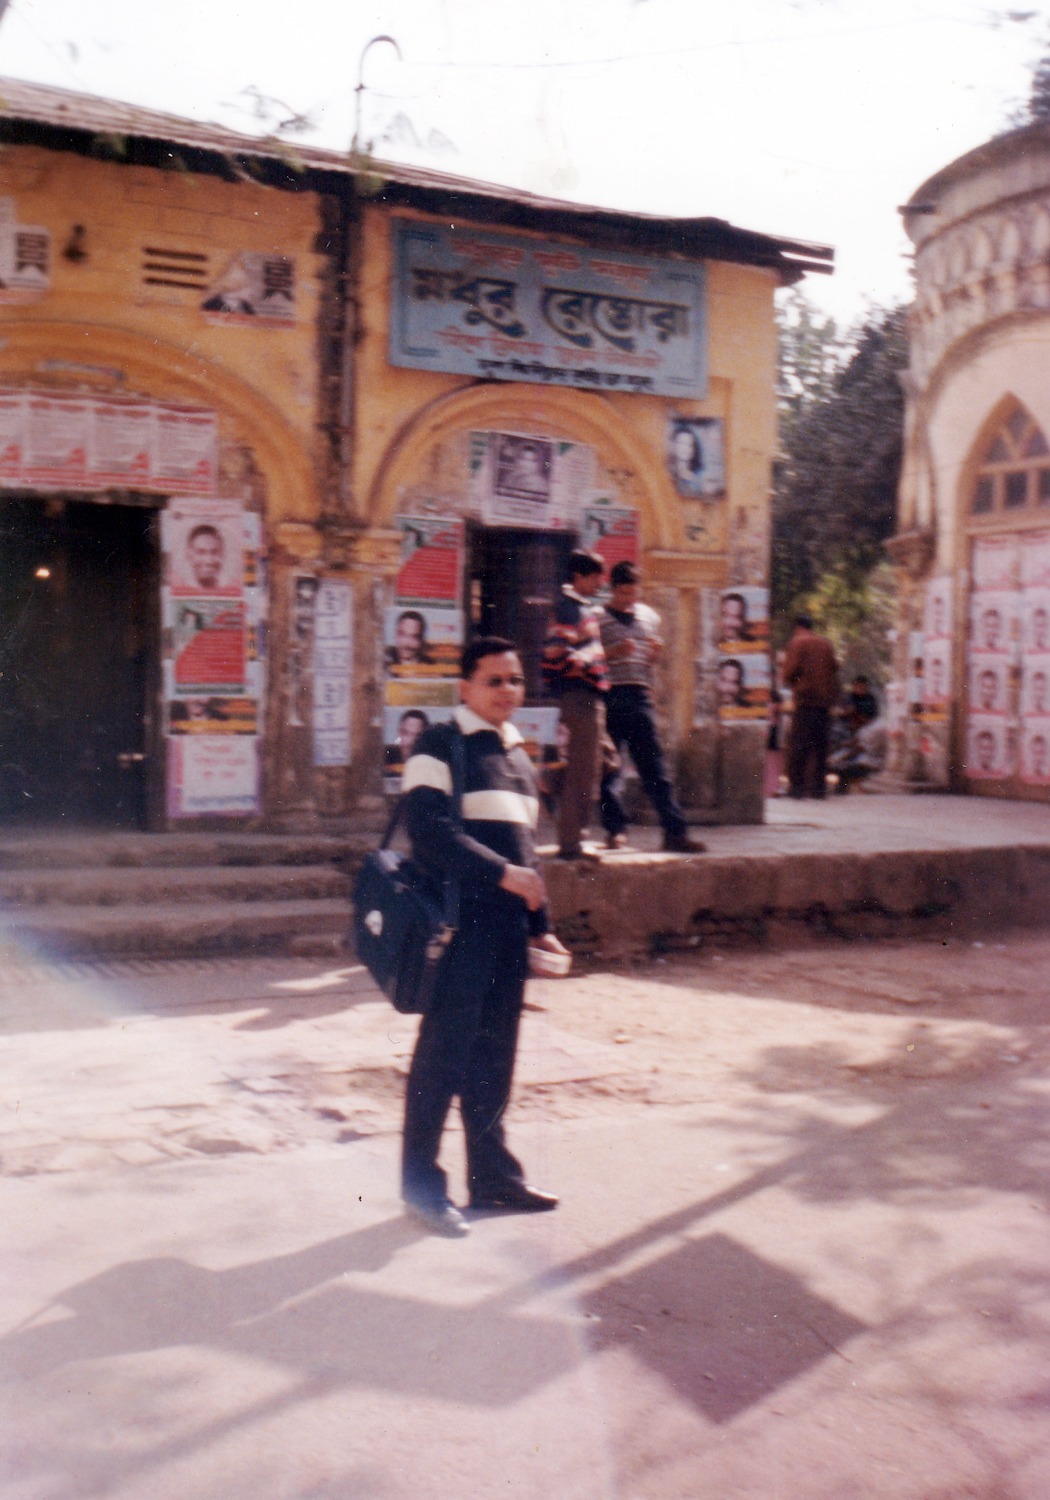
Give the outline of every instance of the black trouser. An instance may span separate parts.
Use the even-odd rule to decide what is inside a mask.
[[[796,705],[793,711],[787,761],[790,795],[797,797],[808,795],[819,798],[825,795],[826,764],[829,744],[830,712],[828,708],[811,705]]]
[[[612,686],[606,698],[606,730],[621,758],[625,748],[629,751],[643,787],[657,814],[666,834],[677,836],[683,835],[688,825],[676,798],[658,739],[650,695],[643,685]],[[603,774],[600,797],[602,825],[611,836],[621,833],[629,822],[621,801],[622,776],[619,768]]]
[[[433,1202],[445,1198],[447,1178],[437,1161],[444,1126],[453,1098],[458,1096],[466,1140],[469,1191],[496,1189],[511,1179],[522,1180],[524,1170],[505,1145],[502,1118],[511,1090],[527,965],[527,913],[523,904],[464,902],[459,930],[444,959],[431,1009],[421,1021],[407,1083],[402,1158],[402,1190],[406,1197]]]

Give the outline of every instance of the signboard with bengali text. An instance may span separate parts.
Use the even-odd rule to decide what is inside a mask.
[[[390,360],[396,366],[444,371],[477,377],[608,391],[702,398],[707,394],[705,272],[699,263],[667,260],[515,235],[394,219],[390,228],[393,237]]]

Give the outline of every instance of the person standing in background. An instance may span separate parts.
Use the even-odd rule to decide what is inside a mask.
[[[604,561],[596,554],[576,549],[570,556],[568,565],[569,581],[564,584],[544,641],[542,667],[545,687],[558,700],[561,720],[568,737],[558,812],[559,857],[567,860],[596,857],[594,851],[583,847],[582,835],[588,824],[598,781],[601,750],[605,729],[605,699],[608,688],[607,665],[600,632],[601,606],[593,600],[604,578]]]
[[[795,798],[812,797],[822,799],[826,793],[826,776],[831,711],[839,695],[839,669],[831,642],[814,632],[812,618],[801,614],[794,622],[794,631],[784,656],[784,680],[792,689],[794,706],[788,756],[789,795]]]
[[[662,647],[660,618],[654,609],[639,600],[640,573],[634,562],[620,561],[610,571],[611,596],[600,621],[600,632],[608,666],[610,686],[606,702],[607,732],[620,758],[625,748],[629,751],[644,789],[660,819],[664,832],[663,849],[675,853],[702,853],[706,846],[689,838],[685,816],[677,802],[657,736],[652,699],[653,667]],[[620,767],[603,777],[601,789],[601,814],[608,848],[623,847],[628,819],[620,799]]]

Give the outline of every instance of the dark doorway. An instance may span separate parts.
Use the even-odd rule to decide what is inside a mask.
[[[565,567],[574,541],[571,534],[520,529],[475,527],[469,537],[468,610],[473,634],[495,634],[516,641],[521,652],[527,683],[527,700],[531,702],[544,698],[540,669],[543,642],[547,623],[565,575]]]
[[[145,827],[148,705],[154,687],[149,677],[157,657],[155,512],[151,507],[22,496],[0,497],[0,815],[5,823]]]

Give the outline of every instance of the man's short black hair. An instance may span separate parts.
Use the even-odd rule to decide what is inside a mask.
[[[501,655],[509,652],[520,655],[517,645],[509,639],[493,635],[474,637],[462,650],[460,672],[461,679],[468,680],[474,675],[478,662],[486,656]]]
[[[211,523],[203,522],[195,525],[186,537],[186,545],[189,546],[201,536],[212,536],[223,546],[224,540],[222,533],[218,527]]]
[[[575,549],[570,555],[568,561],[568,572],[570,580],[579,576],[587,577],[604,572],[604,562],[598,554],[581,549]]]
[[[621,560],[615,564],[610,573],[610,583],[613,588],[623,585],[637,585],[640,581],[640,571],[636,564],[629,560]]]
[[[794,618],[794,625],[799,628],[812,630],[813,626],[813,620],[811,616],[804,614],[800,614]]]

